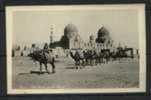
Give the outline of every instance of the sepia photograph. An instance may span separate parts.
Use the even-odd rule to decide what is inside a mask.
[[[116,4],[112,5],[61,5],[39,6],[6,6],[6,32],[7,54],[7,94],[56,94],[60,93],[64,94],[83,93],[131,93],[146,92],[146,43],[145,4]]]

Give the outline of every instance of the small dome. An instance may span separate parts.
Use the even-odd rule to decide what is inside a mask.
[[[65,27],[64,31],[64,35],[68,37],[69,38],[70,38],[78,34],[78,30],[76,26],[73,24],[69,24]]]
[[[110,40],[111,39],[109,33],[109,32],[104,26],[98,30],[96,42],[99,43],[105,43],[105,42]]]
[[[94,38],[94,35],[90,35],[89,39],[92,40],[94,40],[95,36]]]

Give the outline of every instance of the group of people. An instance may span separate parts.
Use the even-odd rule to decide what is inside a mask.
[[[126,49],[118,49],[117,47],[116,51],[112,51],[109,49],[103,49],[99,51],[95,50],[96,49],[90,50],[85,49],[87,50],[80,50],[82,49],[76,50],[72,50],[70,53],[71,57],[75,60],[77,66],[78,65],[90,65],[105,63],[109,63],[107,62],[112,61],[121,60],[123,58],[133,58],[133,54],[132,53],[129,57],[127,54],[127,53]]]

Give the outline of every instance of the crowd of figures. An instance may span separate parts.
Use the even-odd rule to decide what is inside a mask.
[[[91,66],[99,64],[108,63],[110,61],[119,61],[125,58],[131,59],[130,60],[134,58],[134,55],[133,48],[127,48],[121,49],[123,48],[119,48],[115,51],[111,51],[110,49],[103,49],[99,52],[98,52],[95,50],[74,50],[70,51],[70,56],[74,59],[76,67],[77,66],[82,66],[91,65]],[[137,56],[138,57],[139,57],[138,53]]]

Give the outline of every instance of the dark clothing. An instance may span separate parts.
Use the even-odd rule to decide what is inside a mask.
[[[48,45],[49,44],[45,44],[43,48],[44,53],[45,52],[48,52],[48,48],[49,50]]]

